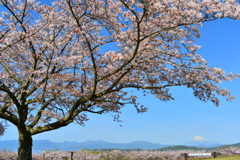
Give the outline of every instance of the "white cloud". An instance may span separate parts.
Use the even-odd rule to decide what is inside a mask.
[[[191,141],[210,141],[200,136],[196,136],[192,138]]]

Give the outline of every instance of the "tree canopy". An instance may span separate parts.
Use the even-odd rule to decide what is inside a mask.
[[[143,95],[150,94],[163,101],[168,101],[173,99],[169,89],[175,86],[185,86],[193,90],[193,95],[203,101],[212,101],[217,107],[219,103],[219,96],[226,97],[228,101],[234,99],[229,90],[221,88],[217,85],[223,81],[230,81],[239,76],[231,73],[226,74],[221,68],[208,66],[208,62],[196,51],[201,47],[195,43],[195,39],[201,36],[199,29],[204,22],[224,18],[239,19],[240,11],[240,5],[234,0],[120,0],[58,0],[53,2],[51,6],[43,5],[33,0],[0,0],[0,4],[3,9],[0,21],[0,117],[14,124],[18,129],[20,137],[32,135],[60,128],[69,124],[74,121],[82,125],[87,119],[87,112],[100,114],[112,112],[116,115],[114,119],[118,120],[121,109],[126,104],[132,104],[139,113],[147,112],[147,108],[137,103],[137,97],[129,90],[136,89],[142,91]]]

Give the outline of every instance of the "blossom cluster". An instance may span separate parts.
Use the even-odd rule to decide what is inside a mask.
[[[4,133],[8,125],[7,125],[6,121],[2,121],[1,123],[0,121],[0,135],[1,137]]]

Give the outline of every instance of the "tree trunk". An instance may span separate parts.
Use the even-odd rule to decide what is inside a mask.
[[[30,133],[28,132],[24,132],[18,131],[19,135],[19,140],[18,155],[18,160],[32,160],[32,138]]]

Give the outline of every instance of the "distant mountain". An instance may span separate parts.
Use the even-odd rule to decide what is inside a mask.
[[[137,149],[156,149],[169,146],[170,145],[162,145],[158,143],[152,143],[145,141],[137,141],[129,143],[111,143],[104,141],[101,140],[97,141],[91,141],[91,140],[79,143],[74,141],[72,142],[66,142],[68,141],[60,142],[52,142],[48,140],[34,140],[33,143],[33,152],[37,153],[50,150],[56,150],[71,151],[69,150],[75,151],[80,150],[85,148],[88,149]],[[18,145],[18,141],[16,140],[11,140],[7,141],[0,141],[0,150],[8,150],[17,151]]]
[[[223,145],[215,142],[213,142],[208,140],[200,136],[196,136],[194,137],[189,141],[185,143],[181,144],[182,145],[188,146],[192,146],[204,148],[209,148],[222,146]]]
[[[17,150],[18,146],[18,141],[16,140],[10,140],[6,141],[0,141],[0,150],[4,150],[4,149],[8,150],[12,150],[13,151]]]
[[[84,142],[79,143],[75,141],[69,142],[66,141],[62,142],[52,142],[48,140],[34,140],[33,143],[33,148],[32,148],[34,153],[39,153],[45,151],[54,150],[71,151],[75,151],[85,149],[93,150],[94,149],[124,149],[128,150],[135,149],[146,149],[153,150],[166,151],[171,150],[175,151],[180,150],[204,150],[208,151],[213,150],[217,150],[219,146],[221,147],[225,147],[228,145],[223,145],[223,146],[217,143],[204,139],[203,137],[197,136],[182,145],[175,145],[177,146],[169,145],[164,145],[157,143],[153,143],[145,141],[137,141],[129,143],[111,143],[104,141],[100,140],[96,141],[89,140]],[[18,141],[16,140],[9,140],[7,141],[0,141],[0,151],[2,150],[6,150],[17,151],[18,145]],[[230,146],[240,147],[240,143],[235,143],[237,144],[233,144]]]

